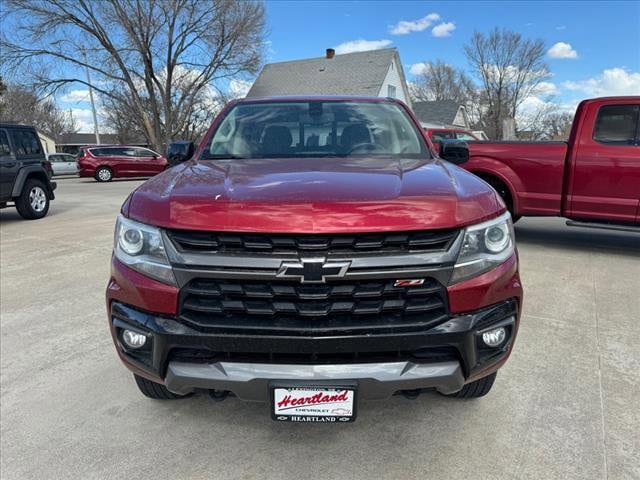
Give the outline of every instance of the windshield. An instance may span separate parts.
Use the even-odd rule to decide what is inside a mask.
[[[241,103],[232,108],[216,130],[202,155],[202,159],[234,159],[275,157],[372,156],[415,158],[428,158],[429,153],[420,135],[403,108],[394,103],[346,101],[318,101],[263,103]]]

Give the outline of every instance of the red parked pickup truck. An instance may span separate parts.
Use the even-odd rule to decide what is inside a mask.
[[[501,194],[515,219],[521,216],[562,216],[570,219],[569,225],[625,229],[637,231],[640,224],[640,96],[602,98],[583,101],[578,107],[568,142],[469,142],[470,160],[463,167],[484,179]]]
[[[512,222],[502,200],[484,181],[451,163],[468,159],[468,149],[445,143],[440,154],[448,161],[433,157],[426,136],[406,105],[392,99],[336,97],[285,97],[234,101],[220,113],[192,157],[189,144],[172,150],[172,162],[185,161],[144,183],[128,197],[117,220],[111,274],[107,289],[109,324],[118,355],[132,372],[143,395],[158,399],[177,398],[200,390],[222,399],[230,392],[243,399],[267,402],[276,421],[343,422],[354,420],[358,399],[382,399],[399,392],[411,397],[430,387],[446,395],[469,398],[485,395],[511,351],[518,328],[522,299]]]

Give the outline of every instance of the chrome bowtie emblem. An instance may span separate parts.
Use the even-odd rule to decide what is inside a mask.
[[[297,279],[302,283],[325,283],[327,279],[344,277],[350,265],[350,262],[326,262],[321,258],[319,259],[307,259],[299,261],[287,262],[282,263],[277,273],[277,277],[286,278]]]

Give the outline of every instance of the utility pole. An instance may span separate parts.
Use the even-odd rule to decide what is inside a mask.
[[[99,131],[99,127],[94,99],[93,92],[90,75],[90,72],[87,66],[85,66],[87,81],[89,89],[89,94],[93,117],[94,125],[94,131],[96,142],[96,144],[101,144],[100,140]],[[87,61],[86,53],[84,54],[85,64],[89,63]]]

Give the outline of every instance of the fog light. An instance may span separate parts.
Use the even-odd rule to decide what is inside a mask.
[[[123,341],[126,346],[132,349],[136,349],[140,348],[144,346],[146,342],[146,335],[135,331],[125,329],[122,334]]]
[[[500,327],[487,331],[482,334],[482,339],[485,344],[490,347],[494,348],[500,346],[504,341],[506,337],[506,331],[504,327]]]

